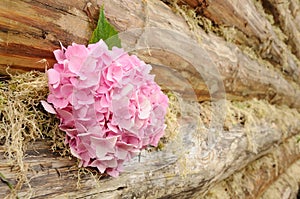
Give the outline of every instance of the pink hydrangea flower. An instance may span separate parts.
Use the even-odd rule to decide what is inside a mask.
[[[165,127],[164,120],[168,103],[168,98],[163,93],[160,88],[154,81],[154,76],[149,74],[151,70],[151,66],[138,59],[135,55],[130,55],[119,48],[115,47],[110,51],[106,44],[101,40],[95,44],[91,44],[87,47],[73,43],[72,46],[53,51],[57,61],[52,69],[47,70],[49,88],[50,92],[46,103],[44,100],[42,103],[45,109],[49,112],[57,115],[60,119],[60,129],[66,132],[66,143],[68,143],[72,154],[81,160],[80,166],[89,167],[97,167],[101,173],[106,172],[112,176],[118,176],[120,171],[122,171],[122,164],[135,156],[143,149],[149,145],[157,146],[159,139],[163,136]]]

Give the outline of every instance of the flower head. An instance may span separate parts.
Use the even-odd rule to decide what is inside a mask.
[[[118,176],[122,168],[122,164],[138,154],[141,150],[149,145],[157,146],[159,139],[163,136],[165,127],[164,118],[168,104],[168,100],[167,96],[163,94],[160,88],[154,81],[154,76],[149,74],[151,70],[151,66],[138,59],[135,55],[130,55],[119,48],[113,47],[111,51],[101,39],[98,43],[88,45],[87,47],[73,43],[71,46],[54,51],[57,62],[52,69],[47,70],[48,82],[50,93],[47,100],[53,107],[49,106],[46,102],[42,103],[46,110],[57,115],[60,119],[60,129],[66,132],[66,143],[68,143],[73,155],[81,160],[81,165],[85,167],[89,166],[96,167],[101,173],[106,172],[113,176]]]

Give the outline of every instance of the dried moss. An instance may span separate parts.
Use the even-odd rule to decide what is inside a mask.
[[[10,164],[15,166],[18,170],[16,178],[18,181],[14,188],[16,190],[20,190],[24,183],[30,188],[29,180],[27,177],[28,166],[23,161],[23,160],[28,143],[38,139],[50,138],[48,141],[52,143],[52,149],[55,150],[58,148],[62,149],[64,145],[64,134],[58,130],[58,123],[56,117],[49,114],[44,111],[40,103],[41,100],[45,100],[48,92],[47,81],[44,73],[36,72],[31,72],[12,76],[10,80],[0,83],[0,114],[1,118],[0,125],[0,138],[2,147],[5,149],[5,156]],[[28,196],[29,198],[32,193],[31,192]]]
[[[178,133],[179,124],[178,121],[178,117],[180,117],[180,99],[179,94],[178,94],[174,92],[168,92],[167,95],[169,99],[169,104],[166,117],[166,125],[167,125],[164,137],[169,140],[174,140],[176,136]]]

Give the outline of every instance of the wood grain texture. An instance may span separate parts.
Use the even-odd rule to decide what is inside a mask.
[[[162,197],[171,198],[189,198],[196,194],[202,194],[216,183],[228,177],[251,162],[273,150],[272,146],[279,144],[290,137],[296,144],[295,135],[299,134],[300,128],[298,124],[300,116],[294,111],[287,110],[283,112],[286,119],[284,122],[286,124],[285,128],[268,120],[269,117],[255,118],[251,118],[257,120],[255,125],[243,128],[236,126],[231,127],[227,130],[218,129],[218,138],[215,144],[212,148],[205,149],[204,145],[206,133],[210,133],[212,129],[208,129],[204,126],[197,123],[200,114],[195,110],[199,109],[198,104],[191,102],[185,102],[185,112],[184,117],[179,118],[180,130],[174,139],[169,141],[165,146],[162,151],[142,152],[140,159],[137,157],[125,165],[124,172],[117,178],[104,178],[97,182],[87,175],[80,181],[81,185],[80,189],[76,189],[77,184],[76,169],[76,160],[70,160],[54,154],[50,151],[50,147],[45,140],[34,142],[28,147],[24,160],[28,168],[28,176],[33,192],[33,196],[37,198],[85,197],[89,196],[101,198],[109,196],[112,198],[158,198]],[[19,170],[3,158],[3,148],[1,148],[1,160],[0,168],[1,172],[12,184],[16,184],[15,174]],[[0,197],[6,196],[9,192],[7,185],[0,182]],[[26,185],[18,192],[19,196],[25,197],[30,190]],[[281,113],[285,109],[273,107],[273,114]],[[201,111],[206,112],[206,110],[203,106]],[[282,159],[282,162],[291,160]]]
[[[91,33],[91,29],[88,22],[88,16],[82,11],[86,3],[85,1],[73,1],[72,4],[68,1],[61,3],[57,1],[22,1],[20,0],[16,1],[4,0],[0,2],[0,25],[1,29],[0,34],[0,59],[1,71],[4,72],[7,66],[17,70],[30,70],[35,69],[44,71],[45,67],[45,63],[38,63],[38,61],[46,58],[51,66],[54,62],[53,50],[59,48],[59,41],[65,44],[71,44],[74,40],[78,43],[86,43],[87,39]]]
[[[285,77],[299,83],[300,68],[299,67],[299,61],[287,47],[285,43],[279,38],[271,24],[266,18],[264,14],[259,12],[255,6],[252,0],[235,1],[225,0],[208,1],[209,6],[207,8],[204,12],[204,16],[221,25],[234,27],[247,36],[243,38],[239,38],[244,44],[249,46],[255,50],[262,58],[271,62],[273,66],[285,75]],[[288,10],[281,9],[281,15],[285,16]],[[286,0],[283,4],[290,4]],[[295,42],[296,39],[290,40]],[[278,2],[274,2],[276,5]]]
[[[66,46],[73,42],[86,44],[91,34],[93,22],[97,17],[98,6],[104,3],[106,15],[109,21],[121,32],[137,28],[145,28],[153,27],[166,29],[177,32],[194,41],[206,54],[194,58],[204,70],[199,74],[193,63],[182,58],[191,56],[190,43],[182,42],[182,50],[180,55],[158,49],[142,50],[133,52],[153,65],[153,71],[159,84],[166,90],[172,90],[182,94],[185,100],[183,105],[186,109],[185,116],[180,119],[180,132],[175,139],[168,143],[162,151],[143,152],[139,162],[138,157],[125,166],[125,172],[118,178],[103,178],[95,182],[89,175],[83,176],[80,189],[77,189],[76,160],[61,157],[49,151],[49,146],[44,139],[31,144],[24,160],[29,168],[28,174],[35,198],[94,198],[188,198],[202,194],[215,184],[227,178],[250,163],[268,153],[289,138],[293,139],[300,133],[299,118],[292,114],[300,110],[299,67],[296,55],[298,50],[290,51],[287,45],[297,44],[297,39],[286,44],[274,33],[272,25],[257,9],[251,0],[236,1],[208,1],[208,6],[202,9],[205,16],[221,25],[234,26],[248,37],[236,38],[255,50],[261,59],[268,62],[268,65],[250,57],[240,49],[238,43],[225,41],[225,39],[198,28],[192,30],[183,17],[175,13],[163,1],[153,0],[142,1],[136,0],[75,1],[41,0],[1,0],[0,5],[0,73],[4,73],[8,65],[13,71],[44,70],[46,65],[39,61],[45,58],[51,67],[55,61],[51,51],[60,47],[59,41]],[[209,134],[209,129],[198,126],[199,108],[197,102],[211,100],[207,82],[200,75],[217,76],[207,69],[215,65],[224,83],[227,101],[250,101],[254,98],[263,99],[272,104],[287,106],[286,113],[291,113],[288,117],[284,115],[282,119],[256,118],[259,122],[249,128],[235,126],[230,129],[219,129],[220,138],[212,149],[207,151],[201,143],[205,142],[202,136]],[[292,31],[290,41],[297,33],[299,25],[299,2],[291,1],[289,18],[280,18],[278,23],[286,23],[290,20],[297,29],[282,28],[285,32]],[[3,154],[4,149],[0,148],[0,171],[11,183],[16,184],[15,173],[19,170],[5,160]],[[143,40],[139,36],[126,35],[123,39],[130,47]],[[10,192],[6,184],[0,182],[0,198],[4,197]],[[24,186],[18,193],[21,198],[25,197],[30,187]],[[263,187],[276,178],[270,178],[269,181],[253,181]],[[148,41],[161,42],[158,35],[153,35]],[[283,158],[283,165],[289,166],[293,162]],[[280,121],[288,122],[285,130],[280,127]],[[298,159],[298,151],[286,156]],[[169,42],[182,41],[177,37],[170,37]],[[86,10],[88,3],[91,3],[89,15]],[[252,191],[259,195],[265,189]],[[269,110],[276,112],[281,106]],[[197,36],[201,36],[201,41],[197,41]],[[196,1],[188,1],[195,4]],[[200,156],[205,152],[206,156]]]
[[[299,2],[300,1],[294,0],[292,0],[288,2],[282,2],[278,0],[263,0],[262,5],[265,11],[273,17],[274,23],[276,25],[282,30],[286,37],[285,41],[290,47],[292,53],[295,54],[298,59],[300,59],[300,34],[299,11],[300,7]],[[298,16],[298,21],[297,19]]]
[[[290,173],[293,167],[299,168],[300,149],[300,145],[295,141],[299,135],[298,135],[286,140],[281,144],[273,148],[270,152],[254,161],[241,170],[235,173],[225,180],[218,183],[207,192],[203,197],[207,199],[212,198],[222,198],[226,199],[237,198],[243,198],[247,199],[254,198],[284,198],[285,189],[290,189],[290,197],[285,198],[297,198],[292,196],[297,195],[298,188],[295,184],[300,182],[299,176],[297,175],[298,171],[293,171],[293,174]],[[285,183],[276,182],[282,178],[285,178]],[[287,173],[291,174],[290,179],[287,179]],[[283,190],[278,191],[274,190],[275,188]],[[289,185],[294,184],[294,186]]]
[[[109,20],[120,31],[127,31],[136,28],[155,27],[167,29],[181,33],[192,39],[197,35],[201,35],[202,40],[198,47],[205,51],[212,62],[201,61],[204,69],[211,64],[215,64],[223,79],[228,99],[233,100],[252,99],[250,98],[267,99],[273,103],[280,104],[284,103],[292,107],[300,108],[299,95],[299,86],[291,85],[289,79],[280,72],[268,68],[244,54],[236,45],[225,41],[221,38],[211,34],[207,34],[199,28],[192,32],[183,18],[173,13],[166,5],[161,2],[153,0],[145,2],[135,1],[128,2],[124,1],[100,1],[106,5],[106,13]],[[90,9],[90,19],[84,10],[88,2],[80,1],[72,3],[68,2],[63,3],[55,1],[11,1],[5,0],[0,3],[1,28],[0,53],[0,71],[4,72],[8,66],[15,70],[45,70],[45,63],[37,62],[43,59],[47,60],[51,67],[55,61],[52,52],[59,47],[59,41],[66,46],[73,42],[86,43],[91,33],[91,20],[97,17],[97,5],[93,0]],[[192,86],[188,93],[186,88],[180,87],[181,83],[172,85],[172,89],[188,96],[196,96],[201,102],[211,98],[206,82],[200,77],[194,78],[195,73],[194,65],[189,65],[175,56],[165,52],[161,52],[151,55],[142,56],[147,61],[156,60],[158,64],[162,64],[176,71],[178,75]],[[166,83],[163,75],[156,68],[157,82]],[[138,37],[133,39],[126,35],[123,41],[130,45],[134,42],[138,41]],[[189,57],[189,51],[182,51],[181,57]],[[231,21],[237,23],[233,20],[240,20],[240,18],[232,16]],[[184,44],[183,49],[189,49],[189,44]],[[161,84],[164,90],[169,84]],[[179,80],[174,77],[173,83]],[[172,60],[179,60],[178,64]],[[245,33],[250,31],[249,26]],[[298,73],[293,73],[296,78]],[[221,12],[221,8],[215,9]],[[168,76],[173,78],[172,73]]]
[[[300,161],[297,161],[287,169],[286,170],[283,174],[279,176],[277,180],[265,191],[261,197],[261,198],[266,199],[270,198],[270,196],[281,198],[295,198],[299,197],[299,184],[298,186],[300,179],[299,180],[300,173],[299,175],[300,167]]]

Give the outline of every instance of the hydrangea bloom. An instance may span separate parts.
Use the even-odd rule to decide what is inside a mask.
[[[140,150],[150,145],[157,146],[159,139],[163,136],[165,127],[164,118],[168,104],[168,100],[167,96],[163,94],[158,85],[154,81],[154,76],[149,74],[151,66],[143,62],[133,55],[129,55],[121,49],[115,47],[110,51],[106,44],[101,40],[97,43],[86,46],[73,43],[72,46],[53,51],[57,61],[52,70],[51,68],[47,71],[50,94],[47,99],[48,102],[42,102],[44,107],[48,112],[56,114],[60,119],[60,129],[66,132],[66,142],[69,144],[72,154],[81,160],[80,166],[88,166],[97,167],[101,173],[106,172],[112,176],[118,176],[122,168],[123,162],[129,160],[140,152]]]

